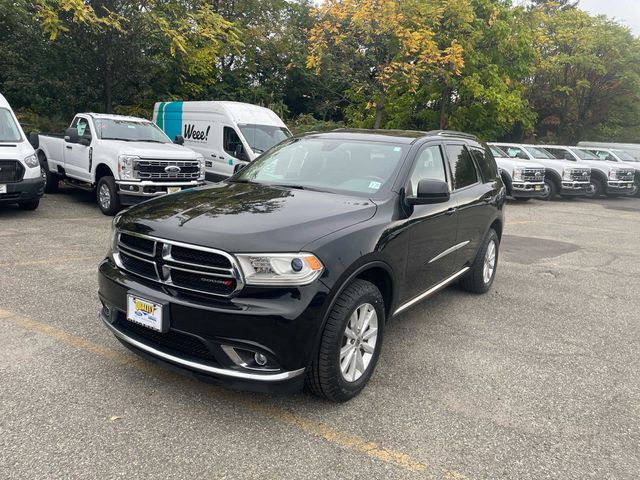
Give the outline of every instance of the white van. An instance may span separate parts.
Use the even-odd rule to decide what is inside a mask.
[[[292,135],[282,120],[271,109],[251,104],[226,101],[178,101],[155,103],[153,121],[173,140],[182,141],[177,137],[183,137],[184,145],[203,155],[205,159],[205,168],[209,178],[218,179],[226,178],[233,174],[235,166],[239,164],[245,165],[262,153],[281,141]]]
[[[0,94],[0,204],[17,204],[22,210],[34,210],[38,207],[44,188],[44,181],[38,159],[32,146],[27,139],[17,119],[8,102],[2,94]]]

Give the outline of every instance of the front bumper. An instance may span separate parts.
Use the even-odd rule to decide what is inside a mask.
[[[512,196],[515,198],[528,198],[545,197],[547,194],[547,189],[546,185],[542,182],[513,182],[512,187]]]
[[[117,183],[122,203],[128,205],[138,203],[148,199],[168,194],[168,188],[176,188],[185,189],[194,188],[205,184],[205,180],[197,180],[186,182],[164,182],[142,181],[128,181],[120,180],[115,183]]]
[[[569,181],[563,180],[560,195],[567,195],[584,196],[589,194],[592,189],[590,182],[585,182]]]
[[[26,203],[33,202],[41,198],[44,192],[44,180],[40,177],[29,179],[24,179],[20,182],[6,183],[6,193],[0,193],[0,203]]]
[[[633,182],[611,181],[607,182],[606,192],[607,194],[628,195],[633,195],[636,193],[637,189]]]
[[[298,389],[302,387],[305,369],[310,362],[318,340],[323,320],[328,291],[321,282],[295,289],[267,289],[251,292],[246,287],[238,296],[231,299],[201,295],[194,295],[158,285],[121,271],[108,258],[99,266],[99,296],[103,306],[99,317],[118,339],[134,352],[171,368],[207,381],[242,389],[264,391]],[[127,294],[132,292],[147,299],[163,304],[169,323],[168,331],[162,334],[126,321]],[[270,360],[264,368],[240,362],[237,355],[228,354],[231,346],[237,351],[262,353]]]

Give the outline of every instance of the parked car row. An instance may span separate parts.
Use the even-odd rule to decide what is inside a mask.
[[[551,145],[534,145],[496,142],[488,144],[492,150],[509,194],[518,199],[528,199],[532,196],[547,200],[559,195],[563,197],[576,196],[598,197],[604,195],[611,196],[632,195],[640,193],[640,163],[630,156],[625,156],[623,151],[617,152],[600,148]],[[534,172],[539,173],[539,167],[544,168],[544,187],[530,195],[523,195],[521,189],[523,185],[518,182],[524,176],[530,181]],[[522,163],[514,164],[517,159]],[[530,189],[532,185],[524,185]]]

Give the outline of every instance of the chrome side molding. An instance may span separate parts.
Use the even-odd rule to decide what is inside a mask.
[[[394,311],[393,315],[396,315],[401,312],[417,303],[440,290],[467,272],[471,267],[466,267],[452,275],[423,293],[403,304]]]

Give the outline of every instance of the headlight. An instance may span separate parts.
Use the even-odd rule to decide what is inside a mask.
[[[609,172],[609,179],[612,180],[617,180],[618,178],[619,170],[615,169],[611,169]]]
[[[573,180],[572,175],[573,170],[571,169],[563,169],[563,177],[562,175],[563,180],[565,180],[569,181]]]
[[[24,158],[24,162],[28,167],[33,168],[38,166],[39,164],[37,156],[36,157],[35,153]]]
[[[135,163],[140,160],[140,157],[133,155],[127,155],[125,154],[118,157],[118,162],[120,179],[128,179],[130,180],[135,179],[135,173],[136,167]]]
[[[247,285],[306,285],[317,279],[323,271],[323,265],[315,256],[309,253],[294,253],[290,254],[242,254],[237,256]]]
[[[513,176],[513,181],[523,181],[523,174],[525,169],[521,167],[520,167],[513,169],[513,173],[512,178]]]
[[[197,158],[199,165],[199,177],[200,179],[204,179],[205,177],[205,160],[203,156],[201,156]]]

